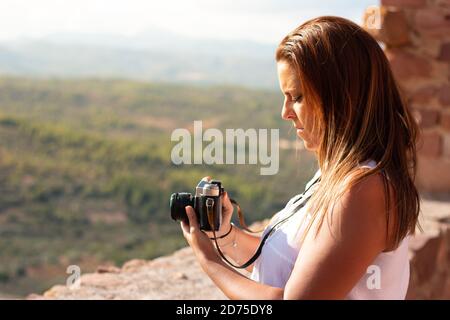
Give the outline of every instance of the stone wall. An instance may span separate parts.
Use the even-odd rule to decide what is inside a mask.
[[[410,299],[450,299],[450,202],[446,201],[428,200],[423,200],[421,204],[421,214],[419,220],[424,232],[418,231],[415,236],[410,239],[409,248],[410,267],[411,268],[409,288],[407,298]]]
[[[417,184],[423,193],[430,193],[436,196],[441,195],[448,196],[450,192],[450,43],[450,0],[381,0],[380,10],[368,9],[365,14],[364,23],[367,30],[385,45],[385,52],[390,62],[395,76],[405,100],[413,111],[420,124],[422,132],[418,147],[418,169]]]

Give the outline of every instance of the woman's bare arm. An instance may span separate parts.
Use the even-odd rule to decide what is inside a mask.
[[[225,238],[217,241],[222,252],[228,257],[235,262],[235,264],[241,265],[249,260],[253,255],[257,249],[261,239],[260,236],[250,234],[241,229],[236,226],[233,226],[233,229],[229,235]],[[254,263],[246,268],[247,271],[252,272]],[[232,245],[236,242],[236,246]]]
[[[284,290],[281,288],[274,287],[259,283],[244,276],[227,265],[217,256],[214,258],[208,258],[204,257],[200,259],[200,264],[205,272],[222,292],[230,299],[235,300],[278,300],[283,299]]]
[[[269,286],[253,281],[226,264],[218,254],[207,234],[200,229],[194,209],[187,205],[186,212],[189,222],[181,221],[181,227],[185,238],[193,250],[198,262],[204,271],[224,294],[231,299],[281,299],[283,296],[283,289]],[[248,238],[252,244],[256,239]]]

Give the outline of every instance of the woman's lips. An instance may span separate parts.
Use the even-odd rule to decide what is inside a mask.
[[[293,125],[296,129],[297,133],[302,133],[304,131],[304,127],[302,125],[298,125],[295,123],[293,123]]]

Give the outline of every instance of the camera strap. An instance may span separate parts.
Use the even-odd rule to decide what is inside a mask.
[[[228,264],[235,268],[240,269],[245,269],[256,261],[260,255],[263,247],[270,235],[274,232],[285,222],[302,208],[304,207],[310,198],[311,198],[312,194],[305,198],[304,197],[309,190],[320,181],[320,175],[310,185],[300,196],[293,204],[304,198],[304,199],[293,211],[290,215],[273,225],[269,231],[265,234],[253,256],[245,263],[239,266],[228,260],[222,252],[216,240],[213,215],[213,205],[207,206],[209,224],[213,226],[213,232],[215,244],[219,254]],[[245,230],[251,231],[247,227],[245,223],[241,217],[241,210],[238,204],[238,214],[240,219],[240,223],[243,222]],[[232,200],[233,204],[237,202]]]

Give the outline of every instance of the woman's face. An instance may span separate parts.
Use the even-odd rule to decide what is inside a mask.
[[[282,61],[277,63],[278,76],[280,87],[284,95],[284,101],[281,115],[284,120],[292,121],[293,125],[297,130],[297,136],[303,140],[306,149],[312,151],[316,151],[319,145],[319,136],[317,130],[313,130],[314,124],[314,116],[312,111],[312,107],[304,103],[303,94],[301,91],[300,81],[289,63]]]

